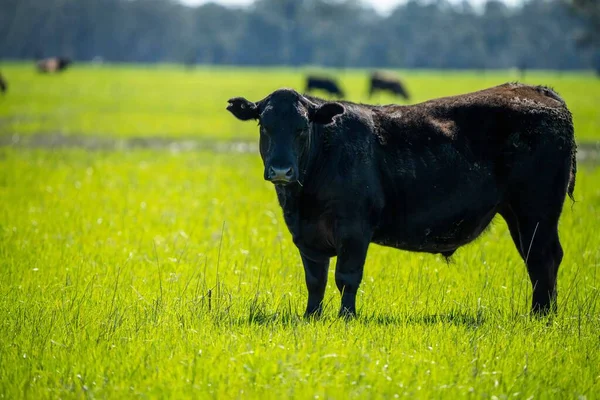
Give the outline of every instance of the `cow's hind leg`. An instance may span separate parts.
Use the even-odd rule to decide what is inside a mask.
[[[507,224],[511,237],[520,256],[525,260],[525,257],[522,250],[521,241],[519,231],[519,226],[517,217],[511,208],[507,206],[507,208],[500,212],[500,213],[505,220]]]
[[[545,314],[556,309],[556,282],[559,266],[563,257],[563,253],[558,234],[558,215],[551,217],[547,215],[537,217],[509,210],[502,213],[506,221],[516,246],[527,267],[533,289],[532,304],[532,311],[537,314]]]
[[[538,314],[546,314],[551,311],[556,311],[556,281],[559,267],[563,257],[563,251],[558,237],[557,222],[549,226],[540,221],[536,221],[532,219],[528,219],[520,229],[524,255],[526,264],[533,288],[532,311]],[[546,230],[540,233],[540,228]]]
[[[563,257],[563,252],[558,233],[558,225],[570,178],[571,164],[571,156],[553,146],[541,149],[538,158],[530,163],[522,165],[518,172],[513,173],[513,177],[521,177],[511,184],[511,190],[504,208],[501,212],[507,222],[514,241],[526,265],[533,288],[532,311],[537,314],[545,314],[556,309],[556,282],[559,267]]]

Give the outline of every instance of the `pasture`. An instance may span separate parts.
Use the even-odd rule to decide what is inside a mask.
[[[559,231],[565,252],[558,279],[558,314],[548,318],[529,317],[531,287],[525,268],[500,217],[479,240],[457,251],[449,264],[442,257],[371,246],[359,295],[359,318],[347,321],[336,318],[339,300],[331,268],[323,319],[312,321],[301,319],[306,297],[302,264],[282,218],[271,183],[263,182],[261,161],[255,149],[258,128],[251,123],[240,123],[225,111],[226,99],[240,95],[255,101],[281,85],[302,89],[305,70],[221,68],[187,71],[177,66],[77,66],[57,76],[38,76],[29,64],[1,64],[2,73],[10,83],[9,91],[0,102],[0,398],[254,398],[517,398],[596,398],[600,390],[600,243],[598,235],[600,208],[600,168],[590,162],[580,162],[574,204],[566,201]],[[554,86],[573,111],[577,139],[582,143],[600,140],[600,81],[591,75],[532,71],[524,82]],[[511,72],[461,72],[409,71],[402,73],[415,102],[439,96],[462,93],[517,79]],[[349,100],[368,102],[366,71],[349,70],[337,73]],[[393,96],[375,96],[373,102],[393,103]]]

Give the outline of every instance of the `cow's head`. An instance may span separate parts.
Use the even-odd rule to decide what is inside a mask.
[[[258,120],[260,128],[260,152],[264,165],[264,178],[276,184],[287,184],[295,182],[300,178],[299,169],[301,165],[301,158],[306,155],[310,142],[311,124],[329,124],[333,122],[335,117],[344,113],[344,108],[340,103],[330,102],[318,105],[293,90],[287,89],[281,89],[274,92],[261,101],[254,103],[240,97],[230,99],[227,108],[234,116],[241,120]]]

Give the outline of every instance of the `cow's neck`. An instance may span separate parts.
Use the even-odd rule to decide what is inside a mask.
[[[325,165],[326,155],[325,130],[322,126],[315,125],[311,126],[311,143],[310,150],[299,163],[302,172],[300,176],[301,181],[287,186],[275,186],[279,202],[283,212],[283,217],[295,243],[304,254],[310,250],[301,242],[303,222],[325,211],[326,203],[322,203],[319,194],[323,194],[323,185],[330,184],[326,171]],[[315,252],[312,257],[321,257]]]

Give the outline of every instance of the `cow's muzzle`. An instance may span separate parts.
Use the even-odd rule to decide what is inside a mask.
[[[265,175],[265,179],[275,184],[287,184],[293,182],[297,180],[295,170],[292,166],[282,167],[277,167],[271,166],[267,168]]]

